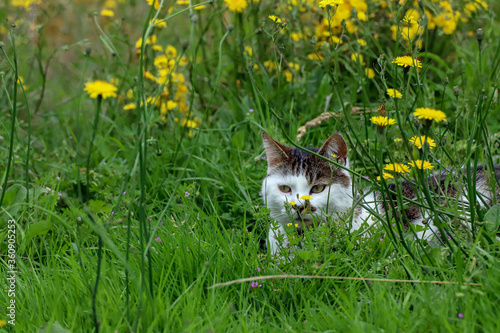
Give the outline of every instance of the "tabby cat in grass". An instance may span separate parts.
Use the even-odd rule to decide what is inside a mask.
[[[372,213],[384,217],[383,202],[380,192],[369,192],[360,197],[353,187],[351,176],[349,172],[319,157],[297,148],[283,145],[271,138],[266,132],[261,132],[267,157],[268,171],[262,185],[262,192],[265,205],[271,210],[270,217],[278,223],[278,228],[270,228],[268,238],[268,247],[272,254],[278,254],[281,246],[285,247],[289,244],[284,227],[292,223],[302,229],[311,227],[318,223],[326,223],[328,215],[336,222],[344,216],[352,216],[351,230],[357,230],[365,223],[370,226],[381,218],[373,218]],[[419,238],[436,242],[440,237],[438,228],[428,221],[428,214],[418,206],[411,204],[400,210],[398,220],[408,229],[410,224],[421,226],[416,233]],[[346,142],[340,134],[332,134],[320,148],[306,148],[321,156],[334,161],[346,168],[349,167]],[[432,193],[441,194],[445,197],[456,198],[462,203],[468,203],[467,192],[446,179],[446,175],[436,173],[425,179]],[[490,189],[489,173],[482,166],[478,166],[476,177],[477,202],[483,207],[492,204],[493,194]],[[406,181],[401,184],[403,197],[417,201],[422,196],[414,190],[414,185]],[[500,166],[495,166],[496,177],[500,179]],[[280,234],[284,236],[282,245],[278,240]],[[394,192],[395,186],[391,184],[388,189]]]

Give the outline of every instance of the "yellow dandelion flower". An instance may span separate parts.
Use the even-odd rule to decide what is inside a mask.
[[[106,9],[102,9],[100,13],[101,16],[110,17],[114,17],[115,14],[114,13],[112,10],[105,8]]]
[[[293,41],[297,42],[305,37],[304,36],[301,32],[292,32],[290,36]]]
[[[116,8],[117,6],[117,4],[115,0],[107,0],[104,2],[104,6],[107,8]]]
[[[97,98],[98,96],[102,96],[103,100],[109,97],[117,97],[116,90],[117,92],[117,87],[107,82],[101,80],[97,80],[95,81],[86,83],[85,86],[84,90],[89,94],[90,98]]]
[[[387,89],[387,93],[390,97],[395,98],[402,98],[402,93],[397,90],[392,88],[388,88],[390,89]]]
[[[319,2],[319,7],[321,8],[325,8],[327,6],[340,5],[344,3],[344,1],[342,0],[323,0]]]
[[[404,164],[400,163],[392,163],[394,164],[389,164],[384,167],[384,170],[391,171],[397,173],[406,173],[410,170],[408,166]]]
[[[253,53],[253,50],[251,46],[246,45],[244,48],[244,54],[248,55],[248,56],[252,57]]]
[[[307,200],[311,200],[312,198],[312,196],[310,195],[304,195],[300,197],[300,199]]]
[[[422,68],[422,64],[421,63],[418,59],[414,59],[410,56],[400,56],[402,57],[397,57],[392,60],[392,63],[394,63],[398,65],[398,66],[409,67],[415,67]]]
[[[391,179],[395,177],[391,174],[384,172],[382,174],[382,178],[385,179]],[[377,176],[377,180],[379,181],[381,180],[381,176]]]
[[[417,22],[413,15],[408,15],[410,16],[404,16],[403,21],[404,22],[410,24],[416,24]]]
[[[431,138],[424,136],[413,136],[410,140],[411,143],[418,147],[418,149],[422,149],[422,146],[426,144],[426,142],[429,146],[431,150],[432,149],[437,146],[436,145],[435,141]]]
[[[292,206],[296,205],[296,202],[292,201],[287,202]]]
[[[290,227],[294,224],[291,223],[288,223],[287,226]]]
[[[433,167],[433,166],[430,162],[423,160],[416,160],[408,163],[411,167],[417,168],[420,169],[432,169]]]
[[[363,56],[357,53],[353,53],[351,56],[351,60],[355,62],[357,62],[359,59],[359,62],[363,63]]]
[[[134,103],[128,103],[130,104],[126,104],[123,108],[123,110],[128,111],[128,110],[132,110],[136,108],[136,104]]]
[[[26,10],[29,6],[33,5],[36,5],[41,3],[41,0],[12,0],[11,3],[13,6],[18,7],[24,7]]]
[[[420,119],[425,119],[434,120],[438,122],[445,120],[446,120],[446,115],[444,112],[430,108],[417,108],[415,112],[413,112],[414,116]]]
[[[148,71],[144,71],[144,78],[149,79],[149,80],[157,82],[157,78],[150,72]]]
[[[393,119],[391,119],[385,116],[375,116],[371,118],[370,117],[370,121],[376,125],[380,127],[386,127],[386,126],[395,124],[395,120]]]
[[[396,138],[395,137],[394,142],[399,142],[403,140],[402,138]]]
[[[161,2],[159,1],[161,0],[146,0],[151,7],[154,3],[154,9],[157,10],[158,10],[159,7]]]
[[[357,39],[358,44],[361,46],[366,46],[367,44],[367,42],[363,39]]]
[[[166,28],[167,26],[167,22],[165,21],[160,20],[162,19],[157,19],[153,22],[152,18],[149,23],[150,25],[153,24],[154,24],[155,27],[160,28]]]
[[[308,58],[311,60],[323,60],[324,58],[323,56],[315,53],[311,53],[307,55],[307,59]]]
[[[376,75],[374,70],[371,68],[365,68],[365,74],[369,79],[373,79],[375,76]]]
[[[170,100],[168,100],[167,103],[167,108],[168,110],[172,110],[176,108],[178,105],[178,103],[174,101]]]
[[[282,20],[278,17],[274,15],[270,15],[267,17],[276,23],[282,23]]]
[[[195,119],[193,120],[185,119],[187,118],[182,119],[181,125],[186,127],[195,128],[199,127],[201,122],[195,116]]]
[[[224,0],[225,3],[229,10],[235,12],[242,13],[245,8],[246,10],[247,5],[247,1],[245,0]]]

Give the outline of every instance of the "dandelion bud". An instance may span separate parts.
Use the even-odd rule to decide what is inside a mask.
[[[86,43],[85,48],[85,56],[90,56],[91,52],[91,45],[90,43]]]
[[[458,86],[454,86],[453,89],[453,93],[455,97],[458,97],[459,95],[459,88]]]
[[[91,14],[95,17],[99,16],[98,15],[98,12],[96,11],[95,11]]]
[[[196,14],[192,16],[191,19],[191,23],[195,24],[197,23],[199,18],[198,15],[196,15]]]
[[[444,80],[444,86],[447,86],[449,84],[449,80],[448,77],[445,77]]]
[[[484,39],[484,33],[482,29],[480,28],[476,30],[476,37],[479,43]]]
[[[189,41],[185,40],[187,41],[183,41],[181,45],[183,50],[186,50],[187,49],[189,45]]]
[[[443,120],[442,123],[443,126],[446,127],[447,127],[449,123],[448,122],[447,120]]]
[[[310,41],[312,45],[316,45],[317,43],[317,42],[314,36],[313,36]]]
[[[418,118],[414,117],[413,119],[413,123],[415,128],[419,128],[420,124],[420,122]]]
[[[4,44],[5,45],[3,41],[0,41],[0,48],[4,48]]]
[[[229,24],[227,28],[228,31],[230,32],[234,30],[234,25],[233,24]]]
[[[13,28],[16,28],[16,24],[14,23],[15,24],[11,24],[12,29]]]

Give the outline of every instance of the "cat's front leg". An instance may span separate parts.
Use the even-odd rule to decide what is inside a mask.
[[[268,239],[268,248],[272,255],[278,255],[281,249],[288,247],[289,243],[288,236],[283,226],[279,222],[278,224],[269,228]]]

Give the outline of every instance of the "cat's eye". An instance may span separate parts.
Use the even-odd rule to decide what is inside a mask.
[[[278,186],[281,192],[285,193],[289,193],[291,192],[291,188],[289,186],[285,185],[280,185]]]
[[[320,193],[324,190],[326,186],[324,185],[314,185],[311,189],[311,193]]]

